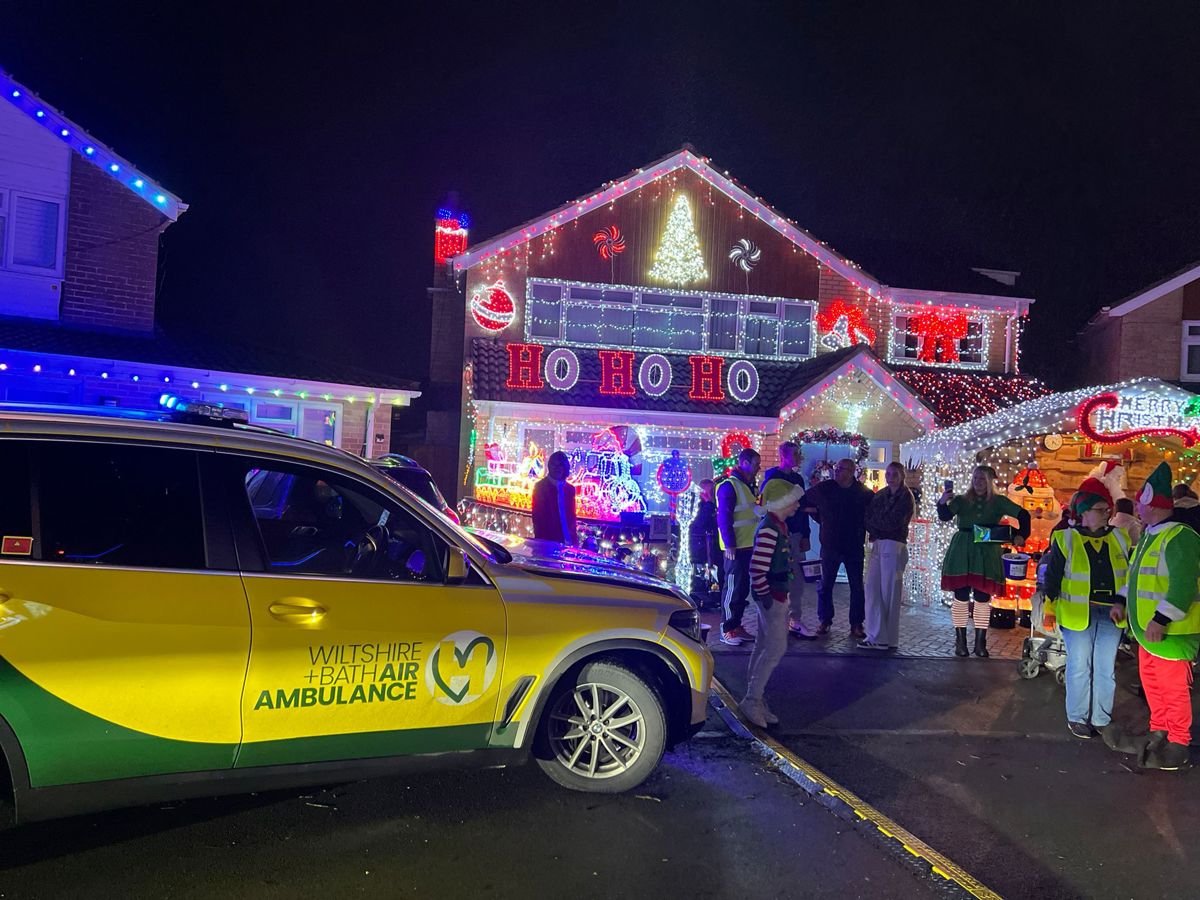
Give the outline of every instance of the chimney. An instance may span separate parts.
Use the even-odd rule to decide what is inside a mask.
[[[435,267],[434,284],[442,284],[447,280],[446,261],[467,250],[469,219],[465,212],[461,211],[458,192],[450,191],[441,207],[437,211],[435,219],[435,243],[434,247]]]

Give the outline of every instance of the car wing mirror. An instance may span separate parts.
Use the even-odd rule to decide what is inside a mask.
[[[465,551],[452,545],[449,549],[447,568],[447,582],[458,583],[466,580],[469,568],[468,559]]]

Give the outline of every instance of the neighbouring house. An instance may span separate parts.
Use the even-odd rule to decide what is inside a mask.
[[[415,383],[329,362],[304,360],[291,352],[242,345],[236,336],[215,338],[164,329],[156,321],[156,279],[160,236],[188,207],[179,197],[0,69],[0,401],[154,408],[163,393],[245,409],[252,422],[373,457],[389,451],[392,407],[407,405],[420,394]]]
[[[1200,261],[1194,263],[1138,291],[1115,305],[1103,307],[1087,324],[1078,337],[1083,363],[1079,368],[1079,377],[1090,383],[1111,383],[1141,376],[1154,377],[1200,391]]]
[[[468,247],[464,228],[434,291],[434,358],[457,405],[444,404],[457,425],[441,428],[445,459],[455,459],[468,521],[515,531],[528,508],[530,487],[551,451],[564,450],[572,460],[581,520],[630,525],[674,509],[673,497],[689,483],[721,473],[738,447],[751,443],[773,465],[777,442],[793,438],[804,444],[805,474],[820,476],[841,456],[857,456],[868,484],[880,484],[884,467],[905,443],[943,425],[954,424],[1045,393],[1046,387],[1019,372],[1020,334],[1033,300],[1020,294],[1013,271],[965,268],[963,284],[890,286],[823,244],[688,146],[492,239]]]

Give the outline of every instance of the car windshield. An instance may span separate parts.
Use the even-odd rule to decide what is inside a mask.
[[[379,470],[392,482],[393,486],[405,491],[409,497],[413,498],[454,531],[459,536],[491,561],[498,564],[506,564],[511,562],[514,557],[503,546],[473,534],[465,529],[457,522],[449,518],[445,512],[446,505],[435,485],[427,474],[424,479],[436,494],[440,502],[431,502],[417,491],[393,476],[397,471],[407,471],[423,474],[422,470],[414,469],[389,468]]]

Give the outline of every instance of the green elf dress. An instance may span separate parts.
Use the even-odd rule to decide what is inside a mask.
[[[1018,521],[1018,534],[1023,538],[1028,537],[1031,527],[1029,512],[1004,496],[994,494],[990,499],[969,497],[965,495],[954,496],[947,504],[939,504],[937,508],[940,521],[949,521],[957,517],[957,530],[951,540],[942,567],[941,589],[949,591],[970,588],[993,596],[1002,595],[1007,591],[1002,561],[1003,545],[997,542],[975,542],[974,525],[999,526],[1003,517],[1012,517]]]

